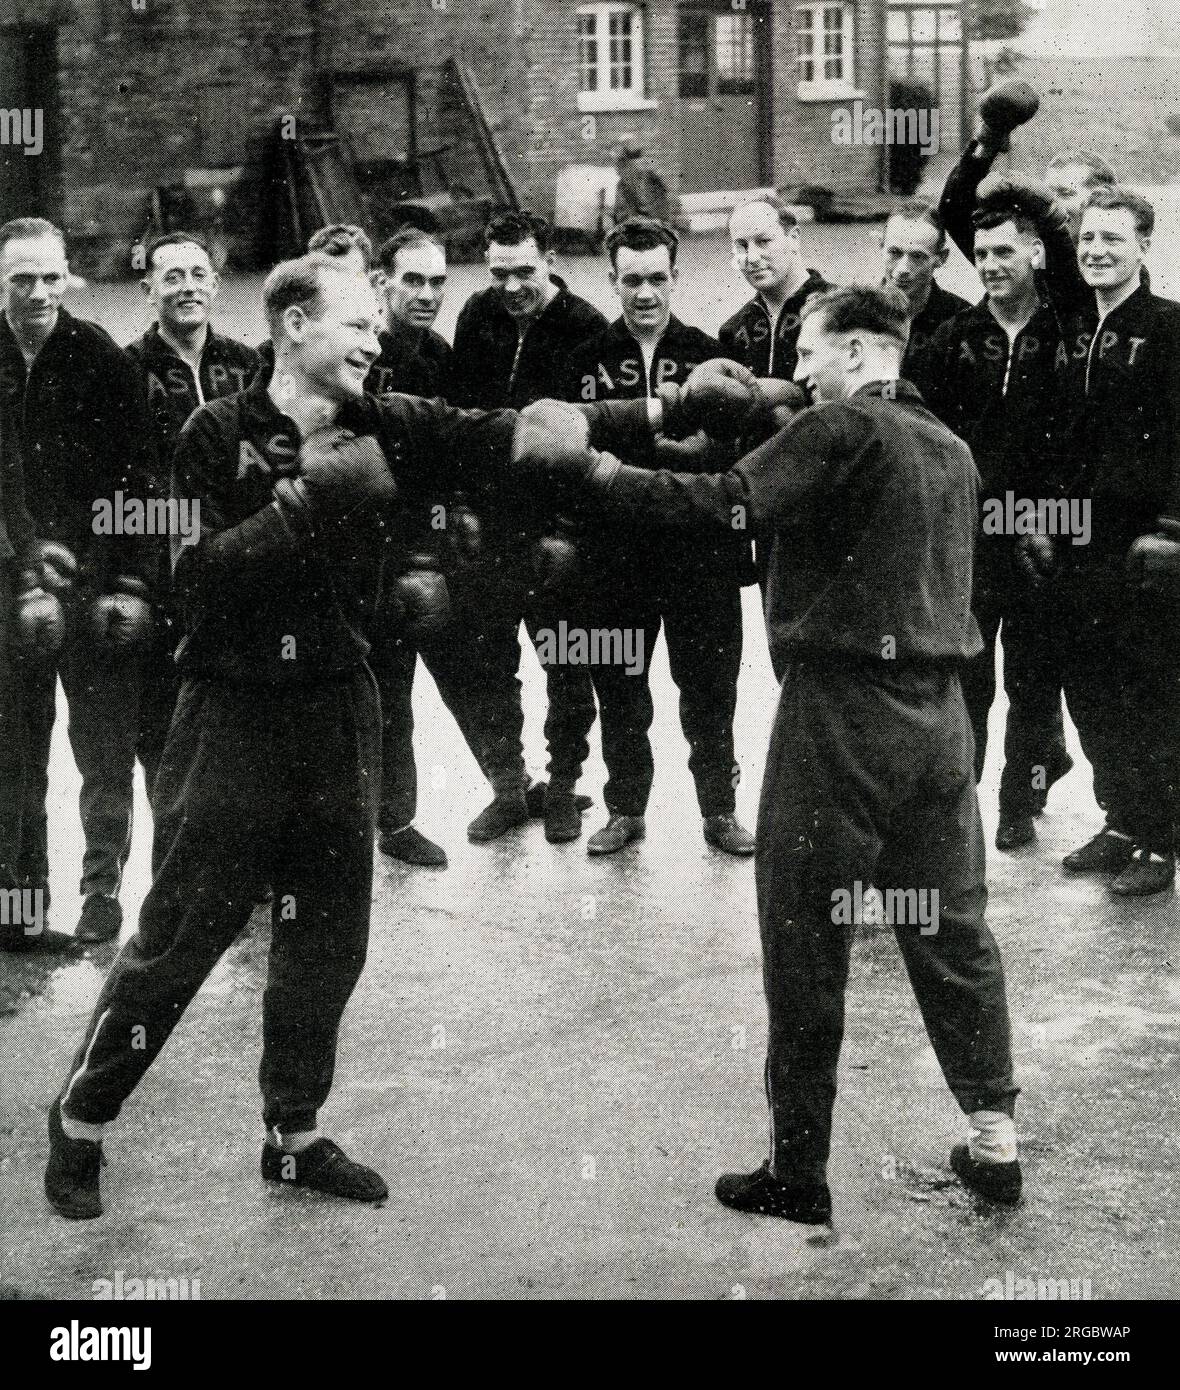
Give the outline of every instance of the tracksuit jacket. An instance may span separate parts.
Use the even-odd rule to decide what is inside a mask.
[[[760,295],[756,295],[722,325],[718,332],[718,339],[726,356],[738,361],[753,371],[756,376],[792,380],[797,363],[796,348],[803,306],[811,296],[833,287],[816,270],[809,269],[806,281],[785,303],[777,319],[772,322],[772,317]]]
[[[79,585],[102,593],[119,574],[150,576],[150,562],[142,536],[96,536],[94,502],[102,498],[114,505],[117,490],[129,498],[148,499],[152,494],[158,464],[139,370],[103,329],[64,310],[29,371],[6,318],[0,315],[0,409],[20,442],[26,502],[40,536],[66,545],[79,561]]]

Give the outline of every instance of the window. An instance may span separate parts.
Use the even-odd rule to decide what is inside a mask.
[[[755,63],[754,16],[748,13],[716,16],[715,47],[719,95],[752,95],[755,91]]]
[[[638,5],[615,3],[595,3],[580,6],[577,11],[578,35],[579,109],[584,111],[640,109],[656,105],[644,97],[643,9]]]
[[[679,68],[678,93],[681,98],[704,98],[708,96],[708,32],[709,16],[705,13],[682,10],[679,15]]]
[[[854,95],[854,6],[850,3],[819,3],[797,6],[796,13],[800,99],[822,99]]]

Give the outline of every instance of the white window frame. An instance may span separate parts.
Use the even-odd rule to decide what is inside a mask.
[[[653,109],[659,104],[645,95],[645,15],[643,6],[621,0],[595,0],[577,6],[576,13],[580,32],[582,16],[594,16],[597,46],[596,67],[598,82],[596,91],[578,91],[578,109],[582,112],[634,111]],[[625,88],[610,88],[610,20],[613,15],[626,15],[630,17],[631,64],[631,84]],[[579,84],[581,71],[579,40]]]
[[[809,80],[799,79],[797,91],[799,101],[826,101],[862,97],[867,94],[857,88],[855,80],[855,5],[847,0],[812,0],[812,3],[798,4],[795,8],[796,33],[801,36],[804,31],[799,18],[805,14],[809,16],[812,39],[811,57],[813,68],[819,75]],[[825,11],[840,11],[844,70],[840,78],[826,78],[822,75],[823,59],[822,44]],[[802,53],[797,53],[797,70],[802,71]],[[818,37],[819,49],[814,47]]]

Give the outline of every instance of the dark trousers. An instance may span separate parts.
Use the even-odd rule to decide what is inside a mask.
[[[419,656],[434,680],[442,700],[451,713],[482,770],[487,766],[481,724],[468,711],[468,667],[473,658],[471,650],[459,645],[460,632],[450,623],[444,630],[416,640],[404,633],[381,633],[369,658],[380,691],[382,720],[382,786],[378,825],[381,830],[395,831],[412,824],[416,816],[418,779],[413,746],[414,719],[412,698],[414,677]]]
[[[263,1010],[263,1049],[260,1076],[265,1124],[289,1131],[311,1130],[332,1083],[339,1022],[365,961],[370,915],[373,845],[380,757],[379,701],[371,673],[363,667],[339,680],[285,687],[238,687],[207,680],[184,680],[156,781],[153,883],[141,910],[137,932],[119,952],[104,985],[64,1088],[63,1109],[76,1120],[100,1124],[114,1119],[205,979],[248,921],[262,883],[273,884],[272,935]]]
[[[1129,836],[1139,846],[1165,855],[1173,850],[1175,824],[1180,820],[1180,758],[1176,742],[1180,734],[1180,616],[1175,599],[1142,593],[1126,583],[1121,553],[1102,563],[1096,556],[1062,575],[1057,585],[1060,631],[1059,650],[1068,705],[1093,773],[1094,795],[1111,828]]]
[[[662,627],[666,636],[671,674],[678,689],[681,728],[689,745],[689,763],[702,816],[733,812],[738,775],[732,734],[742,650],[741,590],[735,582],[712,578],[685,585],[680,591],[663,599],[620,594],[587,602],[583,623],[589,628],[632,630],[643,635],[643,669],[634,675],[619,663],[590,666],[590,673],[599,704],[603,755],[609,777],[603,795],[610,813],[641,817],[645,812],[655,773],[649,734],[654,715],[649,675],[654,649]]]
[[[799,660],[787,667],[765,769],[757,831],[756,877],[769,1027],[766,1079],[771,1118],[773,1171],[781,1180],[803,1184],[824,1180],[844,1019],[844,1000],[854,927],[836,923],[836,893],[891,889],[937,891],[937,929],[896,925],[895,934],[927,1031],[949,1087],[965,1113],[984,1108],[1012,1112],[1014,1097],[1007,1002],[1001,958],[985,920],[984,850],[972,770],[971,732],[957,675],[943,671],[879,672]]]
[[[91,640],[81,613],[68,614],[66,642],[55,660],[28,660],[22,667],[25,728],[26,790],[22,819],[21,874],[33,886],[47,886],[49,873],[46,804],[51,743],[56,713],[56,684],[60,674],[69,709],[68,737],[81,778],[80,811],[85,844],[80,893],[117,895],[131,843],[134,770],[143,666],[139,655],[103,653]]]
[[[497,795],[518,795],[527,785],[523,748],[523,710],[518,672],[521,656],[519,630],[522,620],[533,641],[540,630],[556,627],[562,617],[569,619],[572,601],[564,596],[538,593],[526,555],[502,563],[482,565],[475,575],[451,586],[456,649],[474,657],[466,665],[463,699],[479,729],[484,772]],[[556,791],[573,791],[589,752],[588,738],[596,713],[593,687],[586,667],[554,663],[545,666],[547,703],[544,733],[548,751],[547,776]]]
[[[23,685],[20,674],[18,653],[14,649],[13,619],[14,615],[13,587],[7,564],[0,560],[0,888],[20,886],[21,827],[25,796],[25,744],[23,710]]]
[[[1061,698],[1062,676],[1055,632],[1058,621],[1048,589],[1032,587],[1017,574],[1012,564],[1010,542],[1000,545],[978,545],[972,607],[984,642],[984,651],[966,666],[962,676],[963,693],[973,728],[975,779],[980,781],[986,759],[989,713],[996,694],[996,642],[1003,626],[1003,683],[1009,699],[998,809],[1002,820],[1030,817],[1040,808],[1050,773],[1064,763],[1066,752]]]
[[[146,789],[150,802],[153,798],[157,774],[179,693],[180,677],[174,661],[174,651],[180,635],[176,628],[159,619],[153,640],[142,657],[142,682],[139,707],[139,728],[136,754],[144,770]]]

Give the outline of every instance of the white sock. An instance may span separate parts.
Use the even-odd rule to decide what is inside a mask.
[[[978,1110],[969,1115],[969,1153],[971,1158],[982,1163],[1003,1163],[1017,1161],[1016,1133],[1013,1119],[1004,1113],[987,1110]]]
[[[282,1152],[296,1154],[304,1150],[321,1137],[318,1128],[308,1131],[281,1133],[277,1127],[272,1127],[267,1133],[267,1142]]]
[[[105,1124],[92,1124],[76,1120],[71,1118],[61,1111],[60,1116],[62,1128],[67,1137],[74,1140],[85,1140],[97,1143],[102,1143],[105,1128]]]

